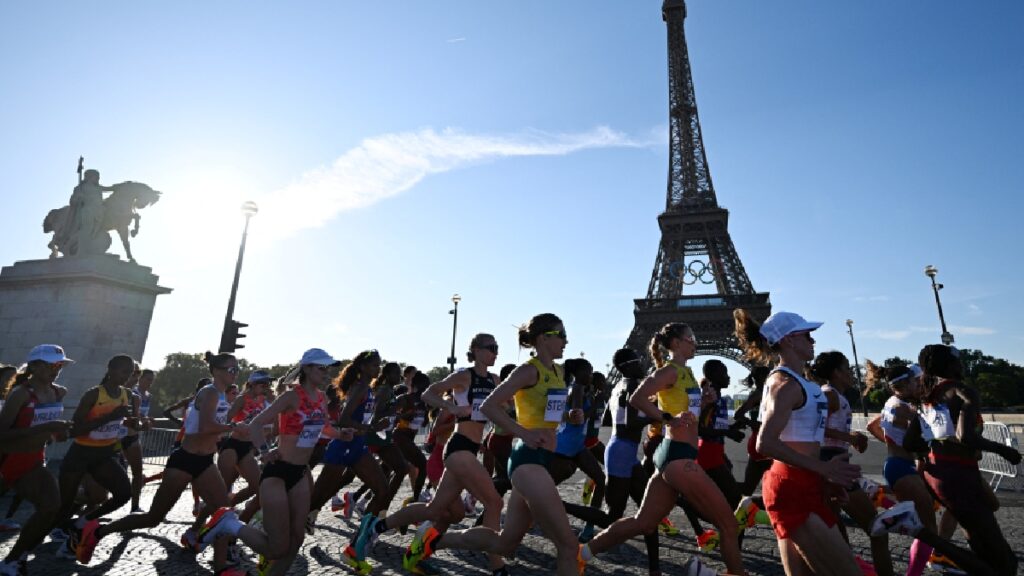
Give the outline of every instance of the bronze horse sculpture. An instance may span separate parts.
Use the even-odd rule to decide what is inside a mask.
[[[110,231],[116,231],[120,237],[127,259],[131,262],[135,262],[131,252],[129,238],[129,225],[134,221],[134,228],[130,232],[131,238],[137,235],[141,218],[137,211],[157,202],[161,193],[142,183],[127,181],[112,186],[112,193],[103,200],[104,216],[98,253],[105,253],[111,244]],[[80,251],[74,236],[71,206],[63,206],[48,213],[43,223],[43,232],[55,234],[48,245],[51,250],[50,258],[55,258],[59,255],[78,255]]]

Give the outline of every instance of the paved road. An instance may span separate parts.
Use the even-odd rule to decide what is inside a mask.
[[[69,574],[131,576],[211,574],[212,551],[201,554],[198,559],[180,549],[176,542],[191,520],[191,499],[187,494],[172,511],[167,522],[155,529],[105,538],[97,549],[92,564],[86,567],[55,557],[56,543],[46,542],[36,552],[28,568],[32,576],[65,575]],[[306,540],[300,557],[288,574],[340,575],[352,573],[337,559],[358,523],[339,519],[326,508],[320,515],[316,534]],[[750,574],[783,574],[773,533],[769,529],[757,528],[748,532],[744,545],[744,562]],[[638,538],[601,557],[590,565],[588,575],[647,574],[643,541]],[[553,573],[553,547],[535,531],[526,537],[510,570],[515,575],[547,575]],[[371,559],[375,566],[374,574],[403,574],[400,557],[412,536],[389,534],[382,538]],[[434,556],[433,565],[443,574],[487,574],[485,558],[480,554],[445,550]],[[999,493],[1005,504],[997,515],[1014,550],[1024,550],[1024,508],[1016,496]],[[687,559],[696,553],[693,535],[686,528],[679,537],[662,539],[662,568],[665,574],[676,574]],[[857,457],[868,476],[879,478],[884,447],[874,441],[867,454]],[[910,539],[894,535],[891,544],[898,575],[905,571]],[[582,477],[578,475],[562,486],[563,498],[574,501],[579,499]],[[729,450],[738,477],[745,466],[745,454],[739,445],[730,444]],[[850,531],[856,553],[868,558],[867,539],[856,529]],[[703,557],[712,567],[725,570],[717,551]],[[13,543],[13,533],[0,534],[0,551],[6,552]],[[151,484],[143,492],[143,508],[156,490]],[[671,517],[679,527],[685,526],[685,520],[678,510]],[[0,498],[0,511],[6,511],[11,496]],[[245,565],[255,573],[255,556],[249,556]],[[30,508],[26,504],[16,517],[24,521]],[[395,501],[400,502],[407,494],[407,485]],[[955,537],[963,544],[962,534]],[[1023,566],[1024,555],[1018,552]]]

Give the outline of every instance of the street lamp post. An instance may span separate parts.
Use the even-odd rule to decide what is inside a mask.
[[[850,337],[854,359],[858,388],[860,391],[861,405],[863,416],[868,416],[863,390],[863,382],[862,377],[853,331],[853,325],[854,323],[852,319],[847,319],[846,323]]]
[[[258,213],[258,206],[253,201],[247,201],[242,204],[241,209],[245,219],[245,223],[239,249],[233,281],[219,347],[219,352],[232,352],[244,347],[237,342],[241,338],[245,335],[239,333],[239,329],[248,325],[233,319],[236,297],[247,238],[249,224],[251,217]]]
[[[455,350],[457,327],[458,306],[461,298],[457,293],[452,296],[451,300],[455,306],[449,312],[449,314],[453,315],[453,328],[451,348],[451,352],[448,361],[450,373],[454,372],[456,363]]]
[[[935,278],[938,272],[937,268],[931,265],[927,265],[924,271],[926,275],[930,278],[937,307],[942,330],[941,339],[942,343],[948,346],[953,344],[954,338],[952,334],[948,332],[945,321],[940,299],[939,292],[944,286],[942,283],[936,283]]]

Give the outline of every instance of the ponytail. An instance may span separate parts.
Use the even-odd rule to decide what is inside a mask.
[[[760,324],[744,309],[739,308],[733,311],[735,327],[735,336],[747,360],[756,364],[765,365],[774,364],[776,355],[766,339],[760,334]]]
[[[666,323],[653,337],[650,343],[649,348],[651,355],[657,369],[665,366],[665,351],[668,350],[672,340],[676,338],[681,338],[685,336],[687,332],[692,332],[690,326],[684,323]]]

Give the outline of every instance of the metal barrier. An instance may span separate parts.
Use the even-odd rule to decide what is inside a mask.
[[[178,431],[174,429],[152,429],[140,433],[140,442],[143,449],[143,459],[145,464],[163,466],[173,449],[173,443]],[[53,443],[48,445],[45,452],[47,461],[57,461],[63,459],[71,443],[69,440],[65,442]]]
[[[1016,479],[1021,473],[1021,466],[1012,464],[1002,457],[990,452],[983,452],[979,467],[980,471],[992,474],[990,484],[994,490],[998,490],[1003,480],[1007,478]],[[983,438],[1005,445],[1017,448],[1018,444],[1016,437],[1008,426],[1000,422],[984,422]]]

